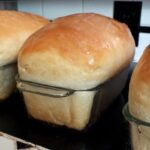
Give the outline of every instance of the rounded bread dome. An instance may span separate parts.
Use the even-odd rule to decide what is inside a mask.
[[[128,27],[124,24],[107,17],[98,14],[90,13],[83,13],[79,14],[75,14],[58,18],[56,19],[50,24],[46,26],[34,34],[26,41],[21,50],[19,54],[18,62],[19,74],[21,79],[44,84],[68,88],[79,90],[84,90],[92,88],[98,85],[103,83],[114,76],[125,68],[129,65],[134,55],[135,45],[134,40],[130,31]]]
[[[9,10],[0,10],[0,66],[1,66],[16,62],[17,58],[18,52],[22,45],[29,36],[36,31],[45,25],[49,23],[50,22],[46,19],[40,16],[28,13],[15,11]]]

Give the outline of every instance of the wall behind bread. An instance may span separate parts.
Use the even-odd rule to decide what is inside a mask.
[[[98,13],[111,17],[113,17],[113,4],[114,0],[69,0],[18,0],[18,10],[30,12],[38,14],[50,19],[54,19],[54,18],[70,14],[84,12],[93,12]],[[138,61],[140,57],[143,52],[143,50],[149,43],[150,45],[150,34],[148,33],[140,33],[139,38],[139,45],[140,46],[136,47],[136,54],[134,60],[137,61]],[[141,19],[141,26],[150,26],[150,1],[148,0],[143,0],[142,12]]]

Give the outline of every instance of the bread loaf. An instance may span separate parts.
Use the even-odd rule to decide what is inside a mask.
[[[22,80],[32,81],[32,82],[49,85],[67,88],[77,90],[85,90],[93,88],[105,82],[126,68],[130,63],[134,55],[135,44],[129,28],[124,24],[107,17],[98,14],[90,13],[83,13],[81,14],[75,14],[58,18],[31,36],[25,43],[21,49],[18,59],[18,63],[19,75]],[[35,118],[56,124],[63,125],[81,130],[87,125],[89,118],[95,92],[81,91],[77,91],[72,96],[58,100],[51,98],[25,92],[24,93],[25,101],[31,115]]]
[[[12,11],[1,10],[0,13],[0,74],[1,78],[0,82],[1,86],[0,91],[0,99],[4,99],[8,97],[14,88],[15,86],[15,82],[14,77],[16,73],[16,67],[8,65],[9,64],[16,63],[19,50],[27,38],[33,33],[45,25],[49,23],[49,21],[40,16],[31,14],[29,13],[22,12]]]
[[[11,11],[1,10],[0,13],[0,54],[0,66],[12,63],[12,62],[16,62],[18,52],[22,45],[29,36],[37,30],[44,26],[44,25],[48,24],[48,20],[42,17],[28,13],[23,12]]]
[[[19,57],[19,70],[21,78],[35,82],[69,88],[76,89],[88,89],[96,86],[102,83],[116,74],[128,65],[132,59],[134,54],[134,41],[132,36],[127,26],[111,19],[100,15],[94,14],[76,14],[78,15],[73,15],[56,19],[52,23],[41,30],[32,36],[24,45],[21,50]]]
[[[143,121],[145,122],[149,122],[150,124],[150,100],[149,102],[150,94],[150,60],[149,62],[150,56],[150,45],[148,46],[147,46],[134,71],[131,79],[129,91],[129,110],[132,115],[138,119]],[[137,125],[133,123],[132,126],[132,131],[131,129],[132,136],[133,146],[135,150],[149,150],[150,148],[150,141],[148,137],[150,137],[150,127],[143,126],[142,129],[141,133],[139,132],[138,125]]]

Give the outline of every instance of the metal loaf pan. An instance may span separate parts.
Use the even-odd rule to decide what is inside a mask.
[[[103,84],[91,89],[85,91],[88,92],[94,91],[95,93],[91,110],[90,109],[90,114],[88,123],[86,125],[82,130],[86,130],[94,124],[101,116],[113,102],[115,99],[121,92],[125,86],[128,76],[130,68],[130,64],[129,66],[112,78]],[[17,81],[17,86],[19,90],[23,93],[26,92],[35,95],[50,97],[56,98],[57,101],[62,98],[68,96],[68,97],[73,95],[76,92],[82,92],[82,90],[78,91],[75,91],[71,89],[59,88],[58,90],[57,87],[52,87],[44,85],[40,85],[39,84],[21,80],[18,76],[16,79]],[[63,127],[56,124],[47,123],[50,125],[58,127]],[[28,111],[27,104],[26,107],[28,113],[31,118],[34,118]],[[43,92],[40,92],[41,87],[42,88],[44,88]],[[54,92],[55,94],[51,93],[57,89],[58,91],[58,92]],[[51,92],[48,92],[46,91],[50,89],[51,89]],[[24,85],[26,85],[28,86],[26,89]],[[61,93],[59,93],[59,89],[60,91],[64,91]],[[36,91],[33,87],[31,86],[36,87]],[[37,118],[36,118],[37,120],[41,120]],[[45,121],[43,122],[47,122],[49,121]]]
[[[127,81],[130,69],[130,64],[129,66],[112,78],[103,84],[102,85],[101,84],[99,89],[95,95],[93,103],[93,107],[92,107],[90,120],[88,125],[86,126],[89,127],[98,120],[113,102],[121,92],[124,88]]]

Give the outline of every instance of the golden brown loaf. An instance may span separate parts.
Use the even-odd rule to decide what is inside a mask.
[[[11,94],[15,87],[15,76],[17,72],[17,68],[16,65],[7,65],[16,62],[18,53],[20,48],[27,38],[33,33],[50,22],[42,17],[28,13],[19,12],[15,11],[10,11],[0,10],[0,86],[0,101],[5,99]],[[4,66],[6,67],[1,67]]]
[[[137,65],[132,75],[131,82],[130,81],[129,98],[129,109],[132,114],[133,115],[138,118],[143,120],[146,121],[150,122],[150,86],[150,44],[144,51],[144,52]]]
[[[0,66],[8,64],[16,61],[17,55],[20,48],[27,38],[33,33],[45,25],[49,23],[49,21],[40,16],[31,14],[30,13],[26,13],[14,11],[9,11],[1,10],[0,13]]]
[[[77,14],[59,18],[53,21],[53,22],[42,29],[29,38],[22,48],[19,57],[19,69],[20,75],[22,79],[30,80],[35,82],[69,88],[76,89],[87,89],[92,88],[102,83],[110,78],[116,74],[124,68],[130,63],[132,59],[134,54],[135,44],[132,36],[127,26],[112,19],[96,14],[88,13],[83,14]]]
[[[86,13],[84,14],[76,14],[59,18],[43,28],[30,37],[25,43],[21,49],[18,59],[18,63],[19,75],[21,79],[44,84],[51,85],[80,90],[92,88],[106,81],[129,65],[134,55],[135,44],[132,36],[127,26],[114,20],[97,14]],[[73,95],[56,100],[56,98],[43,96],[26,92],[23,92],[26,106],[29,113],[34,118],[55,124],[62,125],[79,130],[84,129],[88,123],[94,99],[95,91],[77,91]]]

